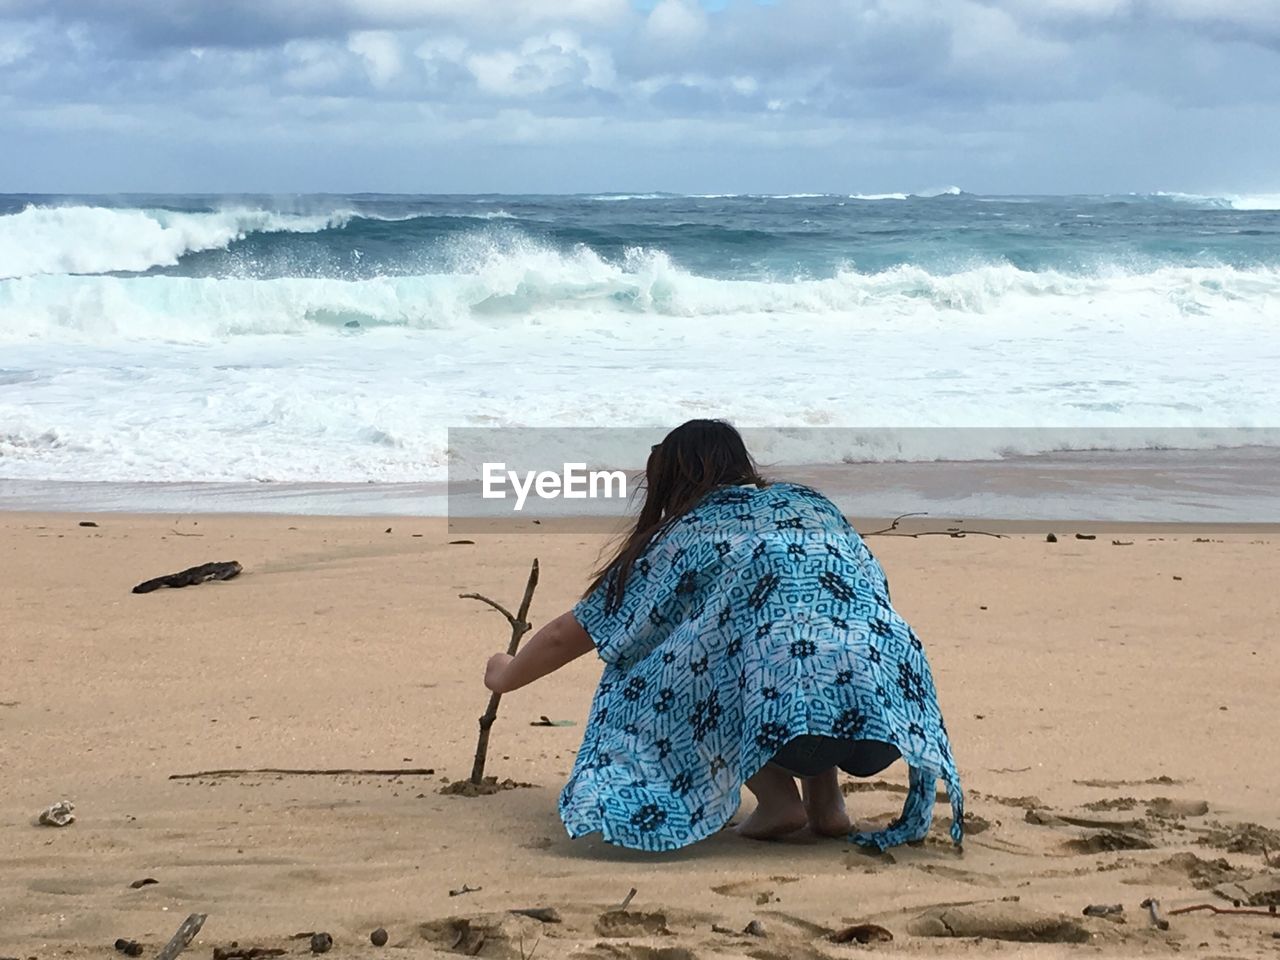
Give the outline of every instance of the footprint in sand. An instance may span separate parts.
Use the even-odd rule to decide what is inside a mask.
[[[1001,805],[1025,810],[1036,809],[1044,807],[1044,803],[1039,797],[1031,795],[1014,797],[980,793],[972,790],[970,795],[972,799],[984,799]]]
[[[1146,824],[1139,820],[1113,821],[1058,814],[1045,810],[1028,810],[1024,818],[1028,823],[1051,828],[1077,828],[1088,832],[1064,842],[1064,848],[1072,854],[1088,855],[1117,851],[1155,849],[1155,843],[1149,838]]]
[[[584,953],[575,954],[582,960],[636,960],[698,960],[698,955],[688,948],[669,946],[654,946],[643,944],[622,944],[600,943]]]
[[[1120,881],[1125,884],[1143,886],[1180,886],[1187,884],[1198,890],[1207,890],[1223,883],[1245,879],[1252,875],[1249,871],[1235,867],[1225,859],[1206,860],[1190,852],[1181,852],[1150,866],[1143,872]]]
[[[1257,824],[1248,822],[1231,824],[1211,822],[1208,831],[1199,839],[1201,844],[1218,848],[1231,853],[1259,854],[1266,855],[1280,850],[1280,832]]]
[[[1079,920],[1059,914],[1042,914],[1013,903],[992,903],[960,906],[940,906],[926,911],[908,924],[908,931],[917,937],[982,938],[1005,941],[1036,943],[1085,943],[1091,941],[1091,934]]]
[[[1164,797],[1156,797],[1147,804],[1147,814],[1152,817],[1171,818],[1199,817],[1204,816],[1209,812],[1209,804],[1203,800],[1181,800]]]
[[[942,864],[914,861],[909,864],[910,867],[940,878],[959,882],[974,886],[993,888],[1000,888],[1008,885],[1007,879],[1002,877],[986,875],[976,871],[967,870]]]
[[[1082,804],[1083,808],[1092,812],[1131,811],[1139,805],[1140,801],[1133,797],[1124,797],[1106,798]]]
[[[482,955],[500,960],[515,960],[526,955],[527,949],[524,944],[533,942],[542,936],[543,924],[530,918],[508,914],[501,915],[451,916],[419,925],[419,935],[438,949],[448,952],[471,956]]]
[[[83,896],[102,888],[104,884],[85,879],[69,878],[59,878],[55,879],[37,879],[30,881],[27,885],[28,890],[35,893],[62,896]]]
[[[1192,781],[1188,780],[1176,779],[1166,775],[1162,775],[1142,780],[1116,780],[1094,779],[1078,779],[1071,781],[1077,785],[1098,788],[1113,788],[1156,785],[1169,786],[1183,785]]]
[[[712,887],[712,892],[727,897],[749,899],[760,905],[776,901],[775,887],[796,882],[800,878],[789,876],[773,876],[763,880],[758,879],[739,881]]]
[[[1155,844],[1144,836],[1136,832],[1105,830],[1067,841],[1064,845],[1066,849],[1075,854],[1088,855],[1118,851],[1155,849]]]
[[[622,910],[612,910],[601,915],[596,922],[595,929],[598,936],[616,939],[662,935],[669,935],[671,932],[667,924],[667,916],[660,912],[645,912]]]

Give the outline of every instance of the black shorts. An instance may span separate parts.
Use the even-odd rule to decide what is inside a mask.
[[[803,735],[790,741],[774,755],[772,762],[794,776],[801,777],[814,777],[835,766],[854,777],[869,777],[880,773],[901,757],[900,751],[893,745],[878,740],[850,740],[814,735]]]

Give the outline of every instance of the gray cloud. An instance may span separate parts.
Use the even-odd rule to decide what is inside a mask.
[[[1231,0],[739,0],[711,13],[692,0],[659,0],[643,10],[615,0],[185,0],[0,0],[0,118],[14,147],[0,155],[0,189],[451,189],[900,190],[957,183],[982,191],[1277,188],[1269,160],[1280,143],[1280,18],[1280,4]]]

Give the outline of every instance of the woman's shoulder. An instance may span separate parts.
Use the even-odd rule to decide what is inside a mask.
[[[775,481],[762,485],[737,485],[724,487],[712,492],[694,513],[700,516],[709,508],[715,516],[722,508],[731,507],[746,510],[759,516],[762,509],[775,517],[800,514],[818,515],[844,520],[843,513],[835,503],[819,491],[803,484],[787,481]]]
[[[726,485],[714,489],[708,497],[713,498],[723,498],[739,500],[773,497],[796,497],[826,500],[825,496],[808,486],[794,482],[782,480],[771,480],[760,483]]]
[[[824,494],[812,487],[795,482],[787,481],[778,481],[760,489],[764,495],[771,495],[778,499],[780,503],[783,501],[810,504],[837,510],[836,505]]]

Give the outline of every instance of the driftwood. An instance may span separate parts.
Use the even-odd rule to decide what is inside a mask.
[[[486,604],[501,613],[511,626],[511,636],[507,652],[508,656],[515,656],[522,638],[532,628],[526,619],[539,576],[539,564],[536,557],[532,563],[524,594],[518,610],[514,615],[496,601],[477,593],[459,594],[460,599],[474,599]],[[479,733],[470,782],[478,785],[483,782],[491,727],[496,720],[501,694],[493,693],[490,698],[487,709],[479,720]]]
[[[1169,910],[1168,915],[1178,915],[1201,911],[1209,911],[1216,915],[1246,915],[1275,917],[1280,916],[1274,907],[1268,909],[1231,907],[1219,907],[1213,904],[1204,903],[1192,906],[1188,906]]]
[[[169,941],[160,951],[157,955],[156,960],[174,960],[191,942],[199,932],[207,918],[206,914],[193,913],[184,921]]]
[[[546,924],[558,924],[562,922],[562,918],[556,909],[552,907],[543,907],[539,908],[524,908],[512,909],[507,912],[515,915],[524,916]]]
[[[214,947],[213,952],[213,960],[264,960],[285,955],[289,952],[282,948],[245,947],[233,946],[226,948]]]
[[[1163,931],[1169,929],[1169,922],[1161,916],[1159,901],[1153,898],[1143,899],[1140,905],[1143,908],[1148,910],[1152,922],[1155,927]]]
[[[571,720],[552,720],[543,714],[537,721],[530,722],[530,726],[539,727],[570,727],[575,725],[575,722]]]
[[[212,580],[229,580],[239,575],[243,568],[238,561],[207,563],[172,574],[145,581],[132,588],[133,593],[142,594],[151,592],[162,587],[179,588],[202,583]]]
[[[372,776],[417,776],[434,775],[434,768],[368,769],[341,768],[336,769],[245,768],[247,769],[222,769],[170,775],[169,780],[205,779],[260,775],[301,776],[342,776],[349,775]]]
[[[903,513],[894,519],[889,526],[882,529],[861,534],[863,539],[875,536],[886,536],[916,538],[928,536],[945,536],[955,539],[962,539],[969,535],[985,536],[1003,539],[1006,535],[980,530],[972,530],[950,529],[942,531],[922,531],[911,533],[899,530],[899,523],[906,518],[928,516],[926,512]]]
[[[1123,904],[1108,904],[1094,905],[1092,904],[1085,907],[1082,912],[1084,916],[1099,917],[1107,917],[1115,915],[1123,914],[1124,910]]]

